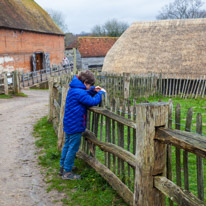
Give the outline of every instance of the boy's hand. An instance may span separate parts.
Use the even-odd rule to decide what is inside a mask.
[[[96,86],[95,89],[96,92],[102,91],[106,92],[107,91],[99,86]]]
[[[95,89],[96,93],[97,92],[101,91],[101,87],[100,86],[96,86]]]

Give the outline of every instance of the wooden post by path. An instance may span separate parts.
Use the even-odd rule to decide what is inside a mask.
[[[123,73],[123,77],[124,91],[124,99],[128,99],[129,98],[129,94],[130,80],[130,73]]]
[[[65,104],[68,90],[69,89],[69,85],[65,85],[67,86],[63,86],[62,89],[61,103],[60,114],[60,118],[58,130],[58,144],[57,146],[58,150],[62,150],[64,143],[64,137],[63,124],[63,120],[65,108]]]
[[[14,93],[20,93],[20,84],[19,73],[16,69],[13,74],[14,76],[13,81],[14,79],[13,86],[14,87],[13,90],[14,88]]]
[[[166,176],[166,145],[154,141],[156,127],[167,127],[168,123],[168,113],[169,107],[168,103],[159,102],[157,103],[151,103],[141,104],[137,105],[136,110],[137,117],[136,122],[137,122],[136,135],[136,153],[135,155],[137,160],[136,169],[134,191],[134,200],[133,205],[136,206],[165,206],[165,199],[163,194],[159,190],[154,187],[153,177],[157,175]]]
[[[54,92],[53,88],[54,82],[54,77],[50,77],[49,84],[49,107],[48,118],[48,122],[52,122],[53,118],[53,114],[54,102]]]
[[[3,74],[4,80],[4,91],[5,95],[8,95],[9,93],[8,87],[8,83],[7,74],[5,73]]]

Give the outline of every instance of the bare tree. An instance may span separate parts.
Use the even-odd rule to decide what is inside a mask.
[[[68,25],[66,24],[64,15],[59,11],[58,11],[51,9],[46,9],[46,10],[55,23],[56,23],[63,32],[66,33],[68,32]]]
[[[102,26],[98,25],[95,25],[92,29],[92,36],[104,36],[117,37],[121,36],[122,33],[127,29],[129,25],[127,23],[121,22],[116,21],[118,20],[113,19],[108,21],[103,25]]]
[[[197,18],[206,18],[206,10],[200,8],[202,7],[204,3],[200,0],[175,0],[174,2],[167,5],[163,7],[159,13],[156,17],[158,19],[180,19]]]

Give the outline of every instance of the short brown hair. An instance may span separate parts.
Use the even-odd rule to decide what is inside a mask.
[[[94,85],[96,80],[95,79],[94,75],[91,71],[87,70],[82,72],[79,74],[79,80],[83,82],[84,83],[89,84],[93,86]]]

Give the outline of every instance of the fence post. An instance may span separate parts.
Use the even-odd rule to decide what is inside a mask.
[[[163,194],[159,190],[154,187],[153,180],[154,175],[166,175],[166,145],[154,141],[156,127],[167,127],[168,123],[168,113],[169,107],[168,103],[159,102],[157,103],[150,103],[140,104],[136,106],[136,118],[136,153],[135,155],[137,160],[136,165],[135,179],[134,192],[134,200],[133,205],[137,206],[141,205],[156,206],[156,205],[161,206],[165,205],[165,199]]]
[[[129,94],[130,80],[130,73],[123,73],[123,79],[124,93],[124,99],[128,99],[129,98]]]
[[[7,73],[2,74],[5,76],[3,76],[4,78],[4,91],[5,95],[8,95],[9,94],[8,85]]]
[[[48,122],[52,122],[53,118],[53,114],[54,100],[54,92],[53,88],[54,82],[54,77],[50,77],[49,84],[49,107],[48,118]]]
[[[13,77],[14,81],[13,84],[14,88],[12,89],[14,89],[14,93],[20,93],[20,84],[19,73],[16,69],[13,74],[14,75],[14,79]]]
[[[63,119],[64,115],[65,105],[67,94],[69,87],[69,85],[66,85],[62,87],[61,105],[60,112],[59,124],[58,131],[58,143],[57,147],[59,151],[60,150],[61,151],[63,147],[64,142],[64,138],[63,123]]]

